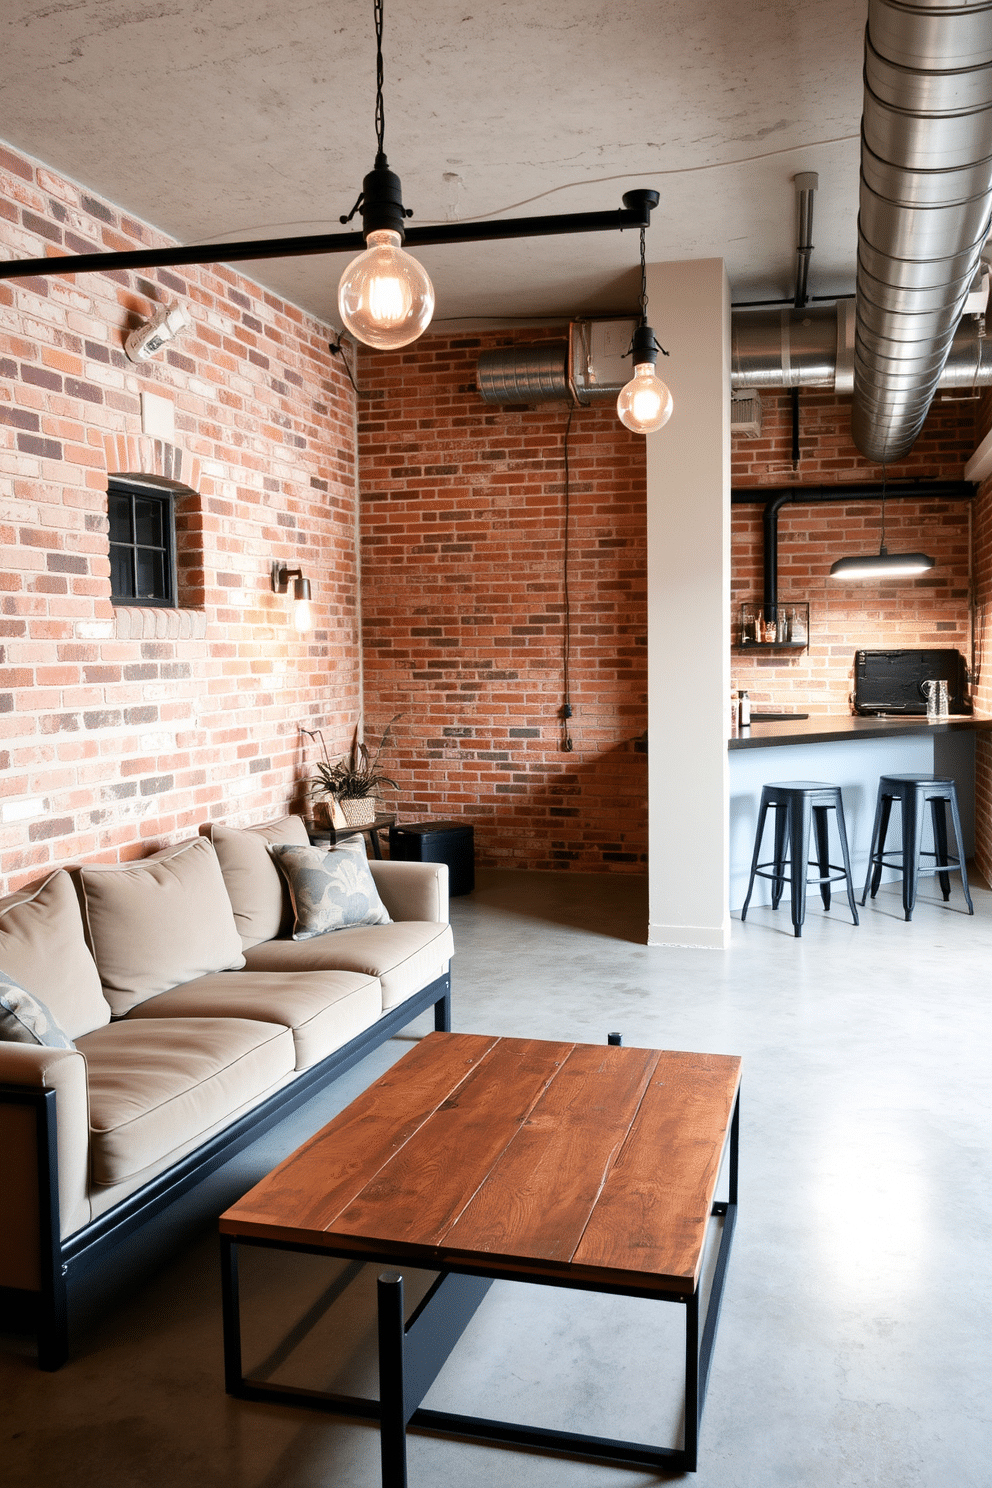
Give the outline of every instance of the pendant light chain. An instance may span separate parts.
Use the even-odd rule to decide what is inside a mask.
[[[881,521],[880,554],[886,553],[885,541],[886,531],[885,525],[887,473],[887,466],[883,464],[883,474],[881,504]]]
[[[640,270],[641,278],[639,304],[642,324],[647,325],[647,311],[648,299],[646,287],[646,255],[645,230],[642,226],[640,230]]]
[[[377,164],[385,162],[384,141],[384,106],[383,89],[384,73],[382,45],[384,0],[374,0],[374,18],[377,54],[376,59],[376,88],[375,121],[377,140]]]

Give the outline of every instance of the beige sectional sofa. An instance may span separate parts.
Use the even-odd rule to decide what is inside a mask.
[[[322,932],[306,930],[296,890],[276,860],[309,863],[307,830],[297,817],[254,828],[205,827],[200,837],[129,864],[57,870],[35,885],[0,902],[0,971],[14,990],[14,1041],[0,1041],[0,1289],[34,1294],[38,1307],[40,1364],[55,1369],[66,1359],[68,1290],[91,1262],[421,1012],[433,1006],[436,1028],[450,1028],[450,959],[453,948],[447,912],[447,868],[436,864],[341,860],[344,869],[374,879],[378,909],[366,910],[356,889],[360,923]],[[18,988],[28,1012],[17,1022]]]

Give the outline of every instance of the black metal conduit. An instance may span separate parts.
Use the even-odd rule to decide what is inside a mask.
[[[185,246],[179,245],[150,249],[47,257],[0,262],[0,280],[32,276],[246,261],[344,252],[359,253],[366,247],[363,232],[349,232]],[[651,213],[659,198],[657,192],[641,189],[624,193],[622,210],[502,219],[492,221],[438,224],[403,229],[406,249],[420,246],[606,231],[636,230],[650,225]]]
[[[778,517],[783,506],[790,503],[799,505],[828,503],[881,500],[883,492],[887,501],[896,499],[957,501],[971,499],[977,487],[969,481],[930,481],[922,480],[887,485],[877,482],[821,486],[753,487],[731,489],[731,505],[764,504],[763,521],[763,599],[766,619],[770,618],[777,603]]]

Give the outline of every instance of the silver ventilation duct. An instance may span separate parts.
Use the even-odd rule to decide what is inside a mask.
[[[852,301],[839,301],[836,305],[776,310],[736,310],[732,316],[731,388],[736,391],[818,386],[849,394],[853,388],[854,306]],[[596,358],[577,360],[576,347],[585,346],[587,323],[575,323],[570,342],[563,341],[488,350],[480,355],[476,380],[482,400],[489,404],[533,404],[563,400],[587,406],[615,401],[625,374],[615,372],[613,360],[602,365]],[[968,314],[959,323],[937,386],[939,390],[967,390],[992,385],[992,337],[987,337],[977,314]],[[630,321],[605,323],[617,326],[627,336]]]
[[[955,0],[870,0],[866,37],[852,434],[856,445],[867,458],[884,464],[902,458],[917,438],[940,378],[989,227],[992,204],[992,3]]]

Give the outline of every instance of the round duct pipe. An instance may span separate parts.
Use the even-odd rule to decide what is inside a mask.
[[[858,448],[869,460],[885,463],[900,459],[913,445],[940,382],[989,227],[992,208],[992,3],[988,0],[966,5],[947,0],[870,0],[866,35],[852,435]]]
[[[477,386],[483,402],[493,404],[522,403],[528,404],[551,401],[572,400],[568,371],[568,341],[494,349],[481,353],[477,367]]]
[[[737,310],[732,313],[731,385],[733,390],[823,387],[849,394],[853,385],[854,302],[839,300],[835,306],[760,311]],[[477,367],[477,385],[483,402],[490,404],[532,404],[567,401],[583,406],[615,400],[617,389],[613,386],[576,388],[569,378],[569,343],[547,342],[536,345],[507,347],[482,352]],[[976,314],[969,314],[960,319],[937,382],[937,390],[966,390],[992,385],[992,337],[986,337]],[[900,375],[907,379],[911,372],[907,366]]]

